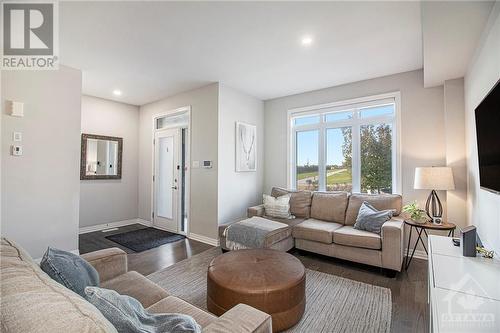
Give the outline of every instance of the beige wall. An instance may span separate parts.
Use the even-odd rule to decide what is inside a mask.
[[[2,234],[15,240],[35,258],[41,257],[49,245],[65,250],[78,250],[79,189],[81,102],[81,71],[61,66],[58,71],[2,71],[2,168],[1,192],[2,196]],[[19,118],[8,116],[5,109],[5,100],[24,102],[24,118]],[[23,156],[15,157],[10,155],[13,131],[23,132]]]
[[[475,109],[490,90],[500,78],[500,5],[498,1],[491,12],[489,20],[475,54],[465,76],[465,108],[467,155],[468,185],[468,224],[475,224],[478,228],[478,232],[485,245],[493,248],[500,254],[500,195],[480,189],[479,180],[477,148],[474,113]]]
[[[455,184],[455,190],[451,191],[447,191],[447,197],[448,219],[463,228],[466,224],[467,177],[466,166],[465,129],[464,94],[464,80],[463,79],[448,80],[444,82],[444,102],[446,153],[446,165],[452,167]]]
[[[413,190],[414,174],[414,168],[420,166],[441,166],[446,164],[445,128],[443,108],[443,87],[423,88],[423,72],[419,70],[339,86],[271,100],[265,102],[265,184],[264,189],[268,193],[273,185],[286,186],[287,150],[287,110],[294,108],[344,100],[397,91],[401,92],[401,136],[402,190],[405,203],[416,200],[423,204],[428,194],[427,190]],[[438,193],[445,203],[446,199],[445,193]]]
[[[185,106],[191,106],[191,160],[201,161],[206,160],[213,160],[213,168],[209,169],[197,168],[191,170],[190,207],[190,232],[199,235],[215,239],[217,238],[217,230],[218,220],[217,215],[218,163],[218,82],[207,86],[163,99],[159,101],[140,106],[139,153],[139,217],[146,220],[151,220],[151,190],[152,168],[152,120],[154,115]]]
[[[219,160],[218,177],[218,223],[222,224],[233,221],[246,216],[247,208],[262,202],[262,195],[264,175],[264,102],[220,83],[219,90],[219,123],[218,156]],[[235,172],[235,133],[237,121],[248,123],[257,126],[257,172]]]
[[[120,137],[123,138],[122,178],[118,180],[80,180],[80,227],[85,227],[112,222],[138,218],[138,177],[139,137],[139,107],[89,96],[82,96],[81,133]]]

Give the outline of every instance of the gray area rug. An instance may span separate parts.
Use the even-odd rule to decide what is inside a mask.
[[[391,314],[392,308],[391,293],[389,289],[306,269],[306,309],[303,317],[298,324],[285,332],[374,332],[389,332],[391,324]],[[198,307],[206,310],[206,276],[207,268],[211,260],[222,253],[220,248],[214,248],[189,258],[148,276],[148,278],[165,289],[171,294],[181,298]]]

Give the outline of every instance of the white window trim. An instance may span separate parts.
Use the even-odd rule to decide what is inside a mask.
[[[395,167],[392,167],[393,193],[402,194],[402,176],[401,153],[402,149],[401,138],[401,97],[399,91],[386,93],[316,105],[289,109],[287,112],[287,187],[292,189],[296,188],[295,174],[294,170],[295,166],[295,160],[296,134],[297,129],[301,131],[319,129],[319,153],[318,160],[320,168],[324,168],[325,164],[321,162],[325,159],[326,153],[325,140],[323,138],[326,128],[339,128],[344,126],[350,126],[371,123],[390,122],[396,129],[393,133],[393,141],[392,158],[395,162]],[[293,118],[300,116],[305,116],[329,112],[342,111],[346,110],[345,106],[354,106],[357,108],[383,104],[386,101],[395,104],[395,115],[375,117],[368,119],[351,119],[345,122],[339,121],[334,121],[335,127],[332,123],[322,122],[319,124],[309,125],[293,126]],[[360,188],[360,173],[361,167],[357,158],[353,158],[353,189]],[[354,137],[359,135],[359,131],[352,131],[353,139],[353,154],[359,150],[359,138]],[[319,176],[320,184],[324,184],[325,170],[319,170]]]

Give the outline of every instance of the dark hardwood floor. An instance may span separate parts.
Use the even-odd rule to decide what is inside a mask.
[[[146,228],[145,226],[138,224],[121,227],[117,230],[106,232],[98,231],[79,235],[79,250],[81,254],[112,247],[117,247],[127,252],[129,269],[136,271],[144,275],[148,275],[171,265],[185,259],[202,252],[213,247],[210,245],[189,239],[185,239],[170,243],[148,250],[138,253],[119,244],[104,238],[107,236],[124,232]]]
[[[389,288],[392,294],[392,333],[409,332],[428,332],[428,323],[429,317],[427,303],[427,261],[414,258],[408,270],[397,274],[395,278],[389,278],[385,276],[381,269],[369,266],[346,261],[297,250],[292,250],[291,253],[301,260],[306,268],[378,286]],[[163,245],[153,249],[138,253],[106,239],[105,236],[122,232],[144,228],[144,226],[137,224],[118,228],[118,230],[104,233],[100,231],[79,235],[79,249],[81,254],[109,247],[119,247],[128,253],[129,269],[147,275],[211,248],[212,246],[199,242],[187,239]]]

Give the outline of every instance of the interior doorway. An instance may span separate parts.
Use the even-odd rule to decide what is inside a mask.
[[[155,116],[153,120],[153,151],[152,214],[153,226],[175,233],[187,235],[189,230],[189,191],[190,159],[189,155],[190,119],[190,111],[187,107]]]

